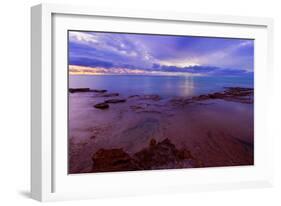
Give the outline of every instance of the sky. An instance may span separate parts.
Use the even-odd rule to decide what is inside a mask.
[[[191,75],[227,75],[231,76],[253,74],[254,50],[254,40],[242,39],[220,38],[197,37],[191,36],[179,36],[159,35],[137,34],[115,33],[69,31],[69,40],[68,44],[69,48],[69,70],[70,74],[87,74],[91,75],[106,74],[130,74]]]

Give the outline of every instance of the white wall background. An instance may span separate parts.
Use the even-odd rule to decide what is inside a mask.
[[[1,90],[0,111],[0,136],[1,140],[0,147],[0,205],[36,205],[40,203],[29,199],[29,181],[30,163],[29,159],[30,139],[30,105],[30,36],[30,6],[46,1],[28,0],[7,0],[1,2],[0,23],[1,21],[0,44],[0,86]],[[272,126],[272,131],[276,134],[275,145],[275,166],[276,187],[269,189],[247,189],[235,191],[223,191],[169,195],[164,195],[120,198],[92,200],[85,200],[81,202],[69,202],[47,203],[48,204],[73,205],[81,204],[86,205],[172,205],[236,205],[281,205],[281,186],[280,182],[281,166],[281,141],[280,122],[281,112],[281,74],[279,56],[281,59],[281,22],[280,1],[276,0],[262,0],[258,1],[234,0],[230,1],[222,0],[213,0],[209,1],[197,0],[138,0],[53,0],[47,2],[61,3],[82,4],[96,6],[105,6],[119,8],[131,8],[143,10],[189,12],[196,13],[219,14],[227,14],[234,15],[272,17],[275,21],[275,46],[274,50],[275,66],[275,77],[274,81],[275,87],[274,108],[271,108]]]

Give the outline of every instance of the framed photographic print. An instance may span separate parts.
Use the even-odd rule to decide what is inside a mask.
[[[47,4],[32,7],[32,148],[31,155],[32,169],[31,193],[33,198],[42,201],[102,197],[136,194],[163,193],[268,186],[272,186],[272,135],[268,129],[267,109],[270,105],[270,80],[272,76],[272,19],[262,18],[222,16],[178,13],[155,13],[140,11],[127,11]]]

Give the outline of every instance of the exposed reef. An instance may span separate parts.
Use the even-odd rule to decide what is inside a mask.
[[[90,92],[90,88],[69,88],[69,92],[71,93],[84,92]]]
[[[204,95],[194,96],[190,98],[176,98],[171,100],[170,102],[174,105],[182,105],[182,106],[193,103],[197,103],[202,101],[216,99],[221,99],[227,101],[237,102],[247,104],[253,104],[254,98],[254,89],[252,88],[232,87],[226,87],[224,88],[227,89],[222,92],[217,92],[209,94]]]
[[[108,99],[110,100],[106,100],[105,103],[113,104],[117,103],[121,103],[126,102],[126,99]]]
[[[95,104],[94,107],[98,109],[108,109],[109,107],[110,106],[106,103],[97,103],[99,104]]]
[[[130,155],[121,148],[107,149],[100,149],[92,155],[92,159],[93,163],[92,168],[92,172],[105,172],[122,171],[143,170],[177,168],[183,168],[203,166],[192,156],[191,151],[184,149],[181,150],[176,148],[174,144],[167,138],[162,141],[157,143],[155,139],[151,139],[148,147],[141,150],[132,155]]]

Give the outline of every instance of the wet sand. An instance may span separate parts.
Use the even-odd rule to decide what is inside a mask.
[[[220,93],[189,98],[162,98],[156,94],[150,95],[135,95],[127,96],[120,94],[113,94],[109,91],[93,91],[73,92],[69,93],[69,174],[81,173],[157,169],[190,168],[199,167],[235,166],[242,165],[253,165],[254,161],[253,153],[254,149],[253,112],[253,92],[244,91],[241,87],[240,90],[231,91],[231,95]],[[109,102],[107,108],[95,108],[96,104]],[[124,101],[117,102],[107,101],[112,99]]]

